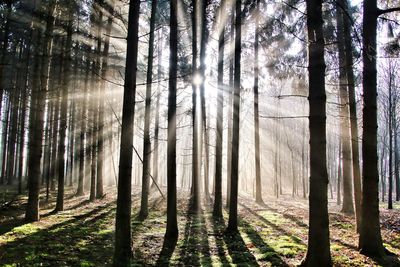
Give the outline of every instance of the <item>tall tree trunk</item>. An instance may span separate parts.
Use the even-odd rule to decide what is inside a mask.
[[[225,28],[225,26],[221,24],[222,20],[221,18],[225,11],[225,1],[223,1],[219,8],[219,24],[223,29],[219,32],[218,49],[218,78],[217,76],[218,84],[217,109],[217,117],[216,126],[217,130],[216,134],[215,163],[215,172],[214,195],[214,199],[213,216],[217,218],[222,218],[222,157],[223,135],[223,117],[224,87],[223,83],[224,69],[223,70],[224,64]]]
[[[85,137],[87,137],[86,132],[86,117],[87,97],[89,80],[90,66],[90,60],[87,60],[86,64],[86,68],[84,86],[83,98],[81,102],[81,114],[80,128],[79,153],[79,174],[78,183],[77,196],[84,196],[84,190],[85,168]],[[88,152],[87,155],[91,155]]]
[[[232,142],[231,179],[230,205],[229,206],[229,218],[227,232],[237,232],[238,230],[237,205],[238,207],[238,187],[239,169],[238,171],[239,163],[239,148],[240,116],[240,86],[241,88],[240,79],[240,75],[241,67],[240,63],[241,55],[241,21],[242,17],[241,10],[241,0],[236,0],[235,15],[235,43],[234,74],[234,89],[233,112]]]
[[[354,214],[352,182],[351,161],[350,127],[349,122],[349,113],[347,101],[349,100],[348,96],[346,74],[346,68],[345,51],[343,27],[344,27],[343,20],[343,12],[342,7],[337,4],[336,9],[337,33],[337,41],[339,56],[339,84],[340,112],[340,122],[342,150],[343,170],[343,200],[341,212],[350,214]]]
[[[96,162],[97,160],[96,169],[96,198],[102,198],[104,194],[103,186],[104,174],[104,107],[105,83],[102,78],[106,78],[107,68],[107,59],[109,47],[108,48],[105,43],[109,46],[109,36],[110,34],[106,35],[107,40],[104,44],[103,55],[101,51],[102,35],[103,12],[100,8],[96,27],[97,29],[97,45],[96,52],[97,56],[95,65],[97,74],[101,74],[102,77],[96,77],[96,86],[99,85],[99,89],[97,91],[97,101],[98,103],[94,128],[96,132],[96,138],[94,144],[96,148]],[[106,64],[102,66],[102,61]]]
[[[315,1],[307,0],[307,20],[309,59],[309,102],[310,158],[310,185],[309,208],[309,221],[308,250],[302,266],[332,266],[330,251],[327,188],[329,182],[326,164],[326,103],[325,80],[324,42],[323,29],[322,6],[322,0]]]
[[[229,208],[230,201],[231,183],[231,175],[232,165],[231,167],[232,159],[232,133],[233,111],[233,96],[234,86],[233,82],[234,70],[234,62],[232,52],[229,57],[229,79],[228,102],[228,110],[227,119],[228,123],[227,146],[227,186],[226,203],[226,207]],[[230,31],[230,51],[234,51],[234,26],[235,20],[234,9],[234,5],[232,4],[231,16]]]
[[[129,5],[127,46],[123,103],[121,133],[119,166],[118,183],[118,187],[115,236],[115,245],[113,262],[113,266],[128,266],[132,256],[131,243],[131,197],[132,175],[133,139],[134,114],[136,87],[136,76],[138,45],[138,35],[139,17],[140,1],[132,1]]]
[[[389,159],[388,157],[389,162],[388,181],[389,185],[388,192],[388,209],[393,209],[393,116],[394,112],[393,108],[392,83],[392,75],[391,70],[392,68],[390,62],[389,64],[389,78],[388,93],[389,101],[388,106],[389,104],[387,115],[388,121],[388,125],[389,147]]]
[[[168,134],[167,157],[167,188],[168,192],[167,199],[167,227],[165,237],[168,240],[176,240],[178,236],[177,218],[176,179],[176,122],[177,124],[176,115],[176,104],[177,78],[178,44],[177,46],[178,38],[178,19],[177,21],[178,13],[177,11],[178,7],[178,0],[170,0],[170,48],[169,71],[169,85],[168,108]]]
[[[192,151],[192,184],[191,199],[190,208],[191,212],[196,213],[200,208],[200,188],[199,190],[200,182],[199,184],[200,172],[199,139],[199,130],[198,105],[198,85],[196,79],[198,79],[197,60],[198,49],[197,48],[198,44],[197,43],[198,13],[198,0],[193,0],[192,3],[193,6],[192,17],[192,79],[193,79],[192,84],[192,120],[193,124]]]
[[[94,201],[96,197],[96,187],[97,155],[97,113],[98,115],[97,108],[98,108],[96,99],[92,99],[90,102],[90,118],[91,122],[90,137],[90,144],[89,142],[90,150],[90,170],[91,168],[90,191],[89,200]],[[96,84],[96,79],[95,75],[96,69],[96,64],[94,61],[92,64],[91,88],[92,89],[91,96],[97,95],[93,92],[95,88],[93,88]]]
[[[71,53],[70,49],[72,46],[72,35],[73,31],[72,26],[73,25],[72,14],[69,14],[67,29],[67,35],[65,45],[64,54],[64,67],[62,79],[61,97],[60,112],[60,124],[59,128],[60,136],[58,144],[58,180],[57,197],[57,201],[55,209],[55,212],[62,211],[64,210],[64,194],[65,172],[65,149],[65,142],[67,126],[68,99],[68,94],[70,78],[71,60]]]
[[[146,83],[145,111],[144,132],[143,157],[142,185],[141,205],[140,212],[140,217],[145,219],[148,215],[148,205],[150,169],[151,144],[150,137],[150,123],[152,84],[153,70],[154,46],[154,35],[155,23],[157,7],[157,0],[152,0],[151,10],[150,25],[149,45],[148,50],[147,72]]]
[[[351,32],[349,15],[348,0],[342,0],[344,12],[342,13],[343,17],[344,33],[345,52],[346,62],[346,72],[348,87],[349,106],[350,116],[351,138],[352,163],[353,171],[354,196],[356,220],[357,224],[357,232],[359,231],[361,220],[361,176],[360,171],[359,148],[358,134],[357,113],[357,107],[355,95],[355,85],[353,68],[352,43]]]
[[[205,153],[204,168],[204,196],[207,202],[209,199],[209,161],[208,137],[207,128],[207,120],[205,98],[205,71],[206,67],[205,63],[207,44],[208,39],[207,16],[207,8],[209,0],[200,0],[201,6],[200,13],[201,11],[201,29],[200,52],[200,75],[201,79],[200,88],[201,122],[199,141],[200,146],[199,149],[199,156],[202,160],[203,150],[202,152],[203,143],[205,148],[204,155]]]
[[[363,64],[363,97],[364,101],[363,116],[362,159],[363,157],[362,172],[363,176],[362,183],[361,225],[359,233],[359,248],[361,253],[369,256],[384,257],[385,253],[382,241],[379,218],[379,202],[378,189],[379,179],[377,159],[377,91],[376,84],[377,80],[376,59],[376,50],[377,18],[378,12],[376,0],[364,1],[363,10],[363,48],[362,52]]]
[[[158,175],[159,163],[158,165],[159,157],[159,129],[160,123],[159,119],[160,105],[161,92],[160,87],[160,83],[162,71],[162,65],[161,61],[162,53],[162,41],[160,32],[159,30],[158,43],[158,54],[157,79],[158,81],[157,96],[155,114],[154,138],[154,143],[153,166],[153,178],[154,180],[152,184],[152,189],[156,187],[156,183],[158,183]]]
[[[45,100],[48,83],[48,76],[50,67],[49,60],[52,50],[52,38],[51,36],[53,31],[55,18],[53,14],[56,6],[56,1],[51,1],[48,7],[45,36],[44,37],[41,57],[44,62],[41,67],[41,84],[37,83],[32,89],[30,127],[29,144],[28,169],[29,178],[28,181],[29,194],[27,207],[25,217],[26,221],[39,221],[39,182],[41,173],[40,168],[40,164],[42,153],[42,145],[44,121],[44,114]],[[38,39],[38,47],[41,45]],[[40,64],[38,62],[34,64]]]
[[[259,51],[258,53],[259,47],[259,20],[260,4],[260,0],[256,1],[255,26],[255,30],[254,53],[254,84],[253,88],[254,96],[254,125],[255,147],[255,160],[256,182],[256,203],[263,204],[262,194],[261,179],[261,174],[260,153],[260,135],[259,130],[260,132],[259,121],[259,95],[258,91],[259,83],[259,68],[258,63]]]

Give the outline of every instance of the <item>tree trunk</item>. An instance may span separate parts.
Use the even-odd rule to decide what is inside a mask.
[[[87,96],[89,79],[90,67],[90,60],[87,60],[86,64],[86,68],[84,86],[83,98],[81,102],[81,119],[80,123],[79,158],[79,172],[78,183],[77,196],[83,196],[84,194],[84,189],[85,167],[85,137],[87,137],[86,132],[86,118]],[[89,153],[86,154],[90,155]]]
[[[65,142],[67,126],[68,99],[69,81],[70,83],[71,56],[70,47],[72,47],[72,36],[73,32],[72,25],[73,24],[72,17],[70,13],[67,28],[67,34],[64,52],[65,53],[64,60],[65,58],[62,80],[60,112],[60,124],[59,128],[60,136],[58,144],[58,184],[57,201],[55,209],[55,212],[62,211],[64,210],[64,194],[65,172]]]
[[[344,27],[343,20],[343,12],[342,7],[337,4],[336,9],[337,33],[337,40],[339,59],[339,91],[340,105],[340,124],[341,134],[340,136],[342,145],[343,179],[343,200],[341,212],[349,214],[354,214],[353,199],[351,163],[351,153],[349,115],[348,104],[347,106],[348,96],[346,74],[346,68],[345,51],[343,27]]]
[[[139,17],[140,1],[134,1],[129,4],[129,8],[127,46],[125,74],[124,91],[122,117],[119,167],[118,182],[118,188],[115,236],[115,245],[113,262],[113,266],[128,266],[132,256],[131,243],[131,203],[132,169],[133,145],[133,137],[134,115],[136,87],[136,77],[138,46],[138,35]]]
[[[389,152],[388,150],[389,156],[389,162],[388,181],[389,185],[388,192],[388,209],[393,209],[393,116],[394,112],[393,107],[392,84],[392,80],[391,65],[389,62],[389,77],[388,94],[389,100],[388,115],[387,117],[388,121],[388,125],[389,147]]]
[[[376,84],[377,80],[376,59],[377,8],[377,0],[364,1],[363,10],[363,48],[362,52],[363,62],[363,97],[364,101],[363,118],[362,159],[363,157],[362,172],[363,176],[362,185],[361,225],[359,233],[359,249],[362,254],[381,258],[385,256],[385,253],[382,241],[379,218],[379,203],[378,190],[379,178],[377,162],[377,91]]]
[[[178,44],[177,46],[178,38],[178,22],[177,20],[178,14],[177,10],[178,6],[178,0],[170,0],[170,48],[169,71],[169,85],[168,108],[168,134],[167,157],[167,188],[168,192],[167,199],[167,227],[165,237],[168,240],[176,240],[178,236],[177,217],[176,175],[176,102],[177,78]]]
[[[228,209],[230,204],[231,186],[231,175],[232,165],[231,167],[232,159],[232,133],[233,111],[233,91],[234,86],[233,82],[234,70],[234,62],[232,52],[229,57],[229,77],[228,102],[227,106],[228,110],[227,119],[228,123],[227,146],[227,187],[226,202],[226,206]],[[234,51],[234,26],[235,20],[234,9],[234,5],[232,5],[231,15],[230,36],[230,51]]]
[[[37,85],[32,87],[31,108],[29,144],[28,169],[29,178],[28,182],[29,194],[27,208],[25,216],[26,221],[39,221],[39,182],[41,173],[40,169],[40,165],[42,153],[42,142],[43,136],[45,99],[48,85],[48,78],[50,66],[49,60],[52,50],[52,35],[55,19],[53,14],[56,6],[56,1],[51,1],[48,7],[45,36],[44,36],[42,52],[41,56],[43,63],[41,67],[41,84],[37,83]],[[38,39],[38,47],[41,45]]]
[[[197,213],[200,208],[200,192],[199,185],[200,187],[199,179],[200,175],[199,142],[199,130],[198,105],[198,85],[196,80],[198,75],[197,70],[197,56],[198,52],[197,45],[197,33],[198,21],[197,14],[198,6],[198,2],[199,1],[195,0],[191,2],[193,6],[192,17],[192,81],[192,118],[193,126],[192,149],[192,185],[191,198],[190,209],[192,213]]]
[[[236,0],[235,23],[235,45],[234,72],[234,89],[233,112],[232,140],[231,181],[230,203],[229,208],[229,218],[227,232],[237,232],[238,230],[237,205],[238,207],[238,183],[239,169],[238,171],[239,163],[239,148],[240,116],[240,88],[241,90],[240,78],[241,64],[240,66],[241,52],[241,21],[242,17],[241,12],[241,0]]]
[[[225,10],[225,1],[223,1],[219,8],[219,25],[223,26],[219,34],[218,47],[218,78],[217,76],[218,84],[217,109],[216,133],[215,164],[215,171],[214,194],[214,199],[213,216],[217,218],[222,218],[222,156],[223,134],[223,112],[224,90],[223,81],[224,69],[223,71],[224,63],[225,27],[224,25],[221,25],[221,18]]]
[[[94,144],[96,152],[96,191],[95,195],[98,199],[103,197],[104,193],[103,189],[104,169],[103,162],[104,164],[104,99],[103,99],[105,92],[105,81],[101,78],[106,78],[107,67],[107,63],[106,61],[105,66],[101,66],[101,61],[103,57],[103,63],[107,60],[108,50],[106,46],[107,41],[104,43],[103,56],[101,52],[102,34],[103,13],[100,8],[97,21],[92,21],[98,25],[96,25],[97,31],[97,42],[96,53],[97,57],[95,66],[97,74],[101,74],[102,77],[95,77],[96,87],[99,86],[99,88],[97,91],[97,104],[96,117],[94,120],[95,125],[94,127],[96,139],[94,140]],[[107,35],[108,41],[109,46],[109,38]]]
[[[310,184],[309,207],[309,221],[308,250],[302,266],[332,266],[330,253],[329,230],[328,203],[327,196],[328,176],[326,164],[326,104],[325,81],[324,41],[323,31],[322,0],[315,1],[307,0],[307,20],[309,59],[309,105],[310,113],[309,117],[310,143]]]
[[[342,0],[342,3],[344,11],[342,14],[343,15],[344,35],[345,50],[346,64],[346,72],[348,88],[349,105],[350,117],[351,139],[352,162],[353,172],[354,194],[355,210],[357,225],[357,231],[358,233],[361,221],[361,176],[360,171],[359,148],[358,132],[357,115],[357,107],[355,95],[355,85],[353,68],[352,43],[350,22],[348,9],[348,0]]]
[[[149,45],[148,50],[147,72],[146,83],[145,111],[144,132],[143,157],[142,185],[141,205],[140,212],[140,217],[143,219],[148,216],[148,198],[149,194],[150,162],[151,151],[150,130],[151,101],[152,87],[153,68],[154,46],[154,35],[155,23],[157,7],[157,0],[152,0],[151,10],[150,25]]]
[[[255,160],[256,182],[256,203],[263,204],[262,194],[261,179],[260,151],[259,116],[259,96],[258,92],[259,82],[259,68],[258,63],[259,51],[258,53],[259,47],[259,18],[260,4],[260,0],[256,1],[255,26],[255,30],[254,53],[254,84],[253,88],[254,96],[254,125],[255,147]]]

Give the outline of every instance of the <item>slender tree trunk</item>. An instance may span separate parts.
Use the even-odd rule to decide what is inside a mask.
[[[351,162],[351,151],[350,136],[349,113],[347,102],[349,98],[348,97],[346,74],[346,64],[345,51],[343,27],[344,27],[343,18],[343,12],[342,7],[340,7],[338,3],[336,9],[337,33],[337,42],[339,54],[339,95],[341,107],[340,108],[340,119],[341,137],[342,149],[343,171],[343,200],[341,212],[350,214],[354,214],[352,181]]]
[[[65,59],[64,63],[63,78],[61,91],[60,118],[60,124],[59,128],[60,136],[58,144],[58,176],[57,201],[55,209],[56,212],[64,210],[64,194],[65,172],[65,149],[65,142],[67,126],[68,99],[69,81],[70,83],[71,54],[70,49],[72,46],[72,35],[73,31],[72,26],[73,23],[72,18],[72,13],[70,15],[67,27],[67,34],[64,52],[65,54],[64,59]]]
[[[2,167],[1,172],[2,184],[5,184],[7,180],[6,174],[8,158],[7,159],[8,143],[10,143],[6,140],[9,138],[9,130],[10,126],[9,125],[10,119],[9,119],[11,111],[11,104],[10,93],[9,95],[6,102],[6,108],[4,118],[5,122],[3,126],[4,127],[2,139]]]
[[[388,209],[393,209],[393,173],[394,175],[393,168],[393,115],[395,111],[393,109],[393,103],[392,82],[392,72],[391,74],[392,67],[390,62],[389,64],[389,83],[388,88],[389,92],[388,93],[389,101],[388,105],[389,105],[387,114],[388,124],[389,147],[389,152],[388,150],[389,156],[389,162],[388,181],[389,185],[388,192]]]
[[[192,17],[192,79],[193,79],[192,84],[192,118],[193,126],[192,149],[192,178],[191,205],[190,209],[192,213],[197,213],[200,208],[200,191],[199,187],[200,185],[199,180],[200,176],[199,141],[199,130],[198,105],[198,86],[196,79],[198,79],[197,60],[198,48],[197,50],[198,43],[197,45],[198,11],[198,0],[193,0],[192,3],[193,6]]]
[[[136,75],[138,48],[138,35],[139,17],[140,1],[134,1],[129,4],[127,47],[123,103],[121,133],[120,150],[119,164],[118,185],[115,237],[115,244],[113,266],[118,267],[128,266],[132,256],[131,241],[131,197],[132,175],[133,141],[134,111],[135,105],[136,83]]]
[[[226,202],[226,206],[228,209],[230,204],[231,186],[231,175],[232,165],[231,167],[232,159],[232,134],[233,112],[233,98],[234,84],[233,80],[234,72],[234,62],[232,52],[229,59],[229,79],[228,102],[228,110],[227,119],[228,123],[227,146],[227,187]],[[234,49],[234,28],[235,18],[234,9],[234,5],[232,5],[231,15],[230,36],[230,50],[233,51]]]
[[[199,133],[199,156],[202,160],[203,150],[203,143],[205,148],[204,171],[204,182],[205,186],[204,191],[205,200],[209,200],[209,193],[208,189],[209,173],[208,168],[209,164],[208,160],[209,160],[208,154],[209,154],[208,144],[207,121],[206,109],[205,98],[205,70],[206,68],[205,63],[207,43],[208,39],[207,18],[207,12],[208,0],[200,0],[201,8],[200,7],[201,17],[201,24],[200,22],[201,29],[200,52],[200,75],[201,79],[200,88],[200,108],[201,125]]]
[[[353,68],[352,43],[350,24],[351,24],[349,17],[348,6],[348,0],[342,0],[342,4],[344,9],[343,18],[345,47],[346,65],[346,72],[348,87],[349,107],[350,115],[351,137],[352,165],[353,172],[354,194],[355,210],[357,225],[357,231],[358,233],[361,221],[361,176],[360,171],[359,148],[358,132],[357,115],[357,107],[355,95],[355,85]]]
[[[325,81],[324,40],[323,32],[322,1],[320,0],[315,1],[307,0],[307,20],[309,59],[309,104],[310,114],[309,118],[310,140],[310,185],[309,208],[309,224],[308,247],[307,254],[301,266],[332,266],[330,251],[329,232],[328,202],[327,197],[328,176],[326,164],[326,104]]]
[[[259,96],[258,92],[259,82],[259,68],[258,63],[259,51],[258,53],[259,47],[259,18],[260,0],[256,1],[255,26],[255,30],[254,53],[254,84],[253,88],[254,94],[254,124],[255,146],[255,160],[256,182],[256,203],[263,204],[262,194],[261,179],[261,174],[260,151],[260,135],[259,130],[260,132],[259,121]]]
[[[157,7],[157,0],[152,0],[151,10],[150,25],[149,45],[148,50],[147,72],[146,83],[145,111],[144,133],[143,156],[142,186],[141,206],[140,211],[140,217],[145,219],[148,215],[148,204],[150,169],[151,144],[150,137],[150,123],[152,84],[153,70],[154,46],[154,35],[155,23]]]
[[[223,117],[224,87],[223,82],[224,68],[223,70],[224,64],[225,28],[225,26],[221,24],[221,18],[225,10],[225,1],[223,1],[219,8],[219,25],[223,26],[219,34],[218,47],[218,87],[217,110],[217,117],[216,126],[217,130],[216,134],[215,165],[215,172],[214,195],[214,199],[213,216],[217,218],[222,218],[222,157],[223,135]]]
[[[156,188],[156,183],[158,183],[158,175],[159,163],[158,165],[159,157],[159,129],[160,123],[159,118],[160,118],[159,114],[160,110],[160,101],[161,95],[160,84],[162,69],[161,56],[162,58],[162,42],[161,35],[159,32],[158,41],[158,64],[157,77],[158,81],[157,96],[155,114],[154,138],[154,144],[153,165],[153,178],[154,180],[152,184],[152,188]]]
[[[233,111],[232,144],[232,158],[231,165],[232,169],[231,176],[231,190],[230,194],[229,217],[227,232],[237,232],[238,230],[237,205],[238,207],[238,187],[239,169],[238,171],[239,163],[239,148],[240,116],[240,91],[241,87],[240,78],[241,64],[240,66],[241,52],[241,21],[242,17],[241,10],[241,0],[236,0],[235,15],[235,43],[234,74],[234,94]]]
[[[86,68],[84,86],[83,98],[81,102],[81,115],[80,128],[81,130],[79,143],[80,141],[79,150],[79,174],[78,183],[77,196],[83,196],[84,194],[84,190],[85,168],[85,147],[86,127],[86,119],[87,96],[89,80],[90,66],[90,60],[87,60],[86,64]],[[90,155],[89,153],[86,154]]]
[[[176,91],[177,87],[176,83],[178,54],[178,48],[177,44],[178,40],[178,22],[177,20],[178,14],[177,10],[178,6],[177,0],[170,0],[170,49],[169,72],[169,85],[168,108],[168,134],[167,157],[167,188],[168,192],[167,201],[167,226],[165,238],[169,240],[176,240],[178,236],[177,218],[176,195],[176,121]]]
[[[342,199],[341,195],[342,187],[342,178],[343,174],[342,167],[342,143],[340,139],[339,142],[338,151],[338,155],[337,174],[337,205],[341,205],[341,201]]]
[[[95,134],[96,138],[93,144],[96,148],[96,187],[96,191],[95,196],[99,199],[103,197],[104,193],[103,187],[104,173],[104,115],[104,105],[105,83],[102,78],[106,78],[107,68],[107,59],[109,48],[105,45],[109,46],[109,38],[106,32],[106,37],[108,38],[104,44],[103,55],[101,51],[102,37],[101,39],[102,33],[103,13],[100,8],[96,27],[98,39],[97,40],[96,54],[97,56],[95,65],[97,74],[101,74],[102,77],[95,77],[96,84],[99,88],[96,95],[97,99],[96,117],[94,120],[95,125],[94,126]],[[102,59],[104,64],[102,67]]]

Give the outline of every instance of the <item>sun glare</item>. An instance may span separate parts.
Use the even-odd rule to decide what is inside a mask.
[[[193,77],[193,81],[192,81],[195,86],[200,86],[203,81],[203,79],[199,73],[196,73]]]

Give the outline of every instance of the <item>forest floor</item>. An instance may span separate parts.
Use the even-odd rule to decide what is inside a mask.
[[[187,194],[180,194],[178,205],[179,238],[173,250],[163,249],[163,239],[166,223],[166,202],[155,192],[150,201],[150,212],[148,218],[142,222],[136,218],[141,201],[137,192],[133,195],[132,210],[132,227],[134,262],[133,266],[217,266],[293,266],[299,264],[306,253],[308,219],[308,205],[304,199],[283,196],[278,199],[265,198],[265,205],[257,205],[249,197],[241,196],[239,200],[239,235],[233,236],[224,235],[228,215],[224,210],[224,221],[215,221],[212,216],[210,205],[204,205],[201,213],[196,216],[188,214]],[[0,205],[0,266],[102,266],[112,264],[116,200],[115,191],[109,189],[104,199],[88,202],[88,196],[76,197],[70,188],[65,195],[65,211],[56,214],[52,213],[55,203],[55,192],[48,203],[41,202],[41,221],[24,225],[23,218],[27,197],[19,197],[10,202]],[[354,218],[338,213],[339,207],[332,202],[330,206],[330,226],[332,258],[335,266],[363,266],[390,265],[384,262],[379,263],[358,253],[357,249],[358,237],[356,233]],[[396,206],[396,210],[388,211],[382,208],[381,213],[382,234],[386,248],[400,256],[400,207]]]

